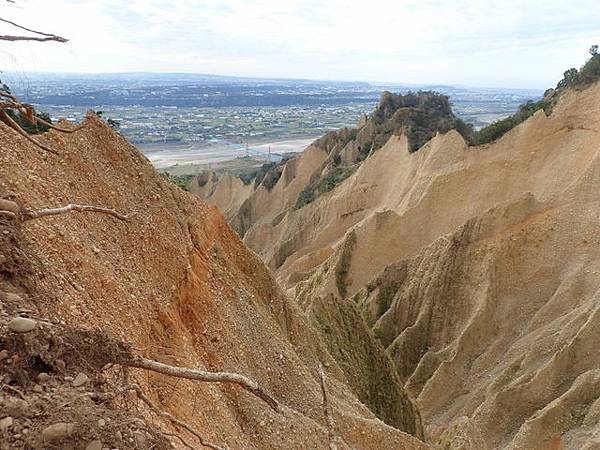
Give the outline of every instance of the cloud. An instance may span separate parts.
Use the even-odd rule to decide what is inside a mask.
[[[450,2],[427,0],[285,0],[180,0],[176,2],[161,0],[52,0],[21,0],[22,7],[1,11],[3,15],[27,24],[67,36],[72,40],[67,46],[3,45],[0,50],[13,54],[21,68],[54,71],[131,71],[196,72],[238,75],[472,84],[545,86],[556,79],[566,67],[581,64],[587,47],[599,38],[600,11],[595,1],[572,0],[566,8],[562,0],[507,0],[501,1],[461,0]]]

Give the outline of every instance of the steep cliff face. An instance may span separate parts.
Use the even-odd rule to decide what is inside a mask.
[[[302,208],[279,211],[277,222],[259,222],[245,232],[244,241],[258,252],[316,323],[344,320],[334,315],[328,318],[321,313],[323,301],[331,305],[325,309],[349,317],[360,314],[394,362],[408,391],[415,396],[430,437],[444,448],[558,448],[595,448],[600,440],[597,372],[600,360],[593,348],[600,332],[598,300],[600,281],[600,201],[596,195],[600,182],[600,84],[564,93],[548,117],[541,111],[491,144],[470,148],[456,131],[439,134],[412,155],[406,137],[392,136],[382,148],[371,154],[349,178]],[[340,338],[334,333],[329,333],[330,346]],[[350,356],[337,355],[338,361],[350,361]]]
[[[312,326],[297,306],[283,295],[263,263],[243,245],[218,211],[160,178],[142,155],[96,118],[87,118],[87,128],[68,136],[50,132],[41,137],[59,152],[58,156],[45,153],[0,124],[0,190],[31,209],[76,203],[110,207],[130,216],[125,222],[104,214],[74,213],[20,223],[0,218],[4,236],[8,236],[17,256],[0,258],[2,280],[1,351],[12,338],[4,324],[12,314],[34,314],[50,322],[44,330],[60,326],[81,331],[94,330],[109,338],[129,342],[137,352],[165,363],[247,374],[267,388],[284,405],[281,415],[235,386],[177,380],[131,368],[127,378],[140,384],[155,404],[196,428],[208,441],[232,449],[328,448],[328,436],[317,369],[319,360],[326,366],[331,404],[342,448],[372,449],[389,448],[425,449],[425,445],[415,438],[378,420],[354,395],[349,380],[326,346],[319,330]],[[97,429],[98,416],[70,416],[79,431],[59,442],[58,448],[81,448]],[[420,416],[408,399],[394,417],[397,424],[413,434],[420,434]],[[58,386],[77,369],[51,361],[45,369]],[[19,427],[29,419],[29,434],[38,437],[44,424],[27,412],[13,418]],[[154,427],[172,433],[183,431],[141,409],[142,416]],[[6,301],[10,293],[18,293],[35,313],[24,311]],[[84,367],[90,378],[116,384],[120,379],[109,373],[102,375]],[[26,395],[44,397],[29,384],[20,387]],[[2,372],[19,360],[18,356],[0,363]],[[21,263],[29,266],[23,274],[13,269]],[[46,422],[59,413],[45,409]],[[2,392],[1,402],[19,394]],[[127,404],[117,403],[114,409],[127,411]],[[125,439],[120,448],[136,446]],[[70,342],[77,354],[79,343]],[[182,446],[173,436],[171,445]],[[16,428],[7,428],[13,439]],[[406,397],[401,385],[397,394]],[[192,435],[185,438],[197,444]]]

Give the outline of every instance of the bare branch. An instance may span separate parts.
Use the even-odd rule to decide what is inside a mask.
[[[84,212],[96,212],[110,215],[115,217],[120,220],[124,221],[128,220],[128,216],[122,214],[112,209],[88,205],[70,204],[63,207],[53,208],[46,208],[38,210],[24,212],[23,217],[24,215],[23,221],[32,220],[47,216],[58,215],[68,213],[73,211]]]
[[[224,372],[211,372],[168,365],[162,363],[137,356],[120,364],[126,366],[140,368],[171,376],[181,378],[209,382],[232,383],[240,386],[265,402],[276,412],[280,412],[280,406],[277,400],[255,381],[241,374]]]
[[[186,430],[198,439],[202,446],[216,450],[225,450],[225,449],[214,444],[204,441],[203,437],[195,430],[169,413],[155,406],[138,385],[134,384],[123,389],[120,391],[135,391],[139,399],[143,401],[150,409],[158,415],[169,420],[174,424]],[[179,435],[174,435],[177,437],[187,446],[191,448]]]
[[[69,129],[56,126],[36,116],[33,116],[34,120],[38,123],[40,123],[45,126],[60,132],[65,133],[69,133],[69,134],[79,130],[87,126],[87,123],[83,123],[73,128]]]
[[[19,134],[38,147],[48,152],[58,155],[58,152],[43,144],[34,139],[19,126],[4,110],[0,109],[0,120],[16,131]]]
[[[328,393],[326,385],[326,375],[323,367],[321,363],[319,363],[318,370],[320,381],[321,389],[323,400],[323,408],[325,417],[327,421],[328,431],[329,446],[329,450],[338,450],[337,443],[338,438],[337,437],[335,429],[336,427],[335,422],[329,402]]]
[[[30,104],[19,102],[17,98],[9,92],[0,88],[0,99],[4,99],[0,103],[0,120],[16,131],[32,143],[46,151],[56,154],[59,154],[54,150],[32,138],[10,115],[7,111],[16,111],[26,120],[33,125],[40,124],[63,133],[72,133],[79,130],[87,125],[85,122],[73,128],[65,128],[56,126],[44,120],[37,116],[34,106]]]
[[[9,41],[36,41],[40,42],[53,41],[57,42],[64,43],[68,42],[68,39],[52,34],[30,29],[18,24],[0,17],[0,21],[11,25],[15,27],[44,37],[37,37],[5,35],[0,35],[0,40]]]

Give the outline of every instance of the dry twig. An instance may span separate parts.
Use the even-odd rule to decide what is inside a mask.
[[[326,377],[324,369],[322,365],[323,364],[319,364],[318,369],[323,400],[323,408],[325,417],[327,421],[328,431],[329,446],[329,450],[338,450],[337,443],[338,439],[336,434],[335,427],[336,427],[335,422],[329,402],[328,393],[326,385]]]
[[[6,35],[0,35],[0,40],[9,41],[33,41],[42,42],[53,41],[62,43],[66,43],[69,40],[57,35],[49,33],[46,33],[28,28],[8,20],[1,18],[0,17],[0,21],[25,31],[27,31],[35,34],[39,36],[28,36]]]
[[[226,450],[224,448],[208,442],[204,441],[203,437],[196,431],[184,422],[178,419],[169,413],[155,406],[138,385],[134,384],[127,387],[121,390],[122,392],[131,391],[135,391],[137,397],[145,403],[153,412],[162,417],[167,419],[176,425],[186,430],[198,439],[202,446],[216,450]],[[188,448],[193,448],[184,440],[180,436],[176,435]]]

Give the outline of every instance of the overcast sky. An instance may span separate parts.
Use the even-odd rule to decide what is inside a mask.
[[[541,88],[555,84],[565,69],[582,64],[592,43],[600,42],[600,6],[597,0],[468,0],[446,1],[416,0],[48,0],[17,0],[17,7],[0,0],[0,16],[34,28],[59,34],[70,39],[69,44],[41,43],[0,43],[0,68],[13,71],[108,72],[144,71],[157,72],[188,72],[246,76],[300,78]],[[16,31],[1,25],[0,34]]]

